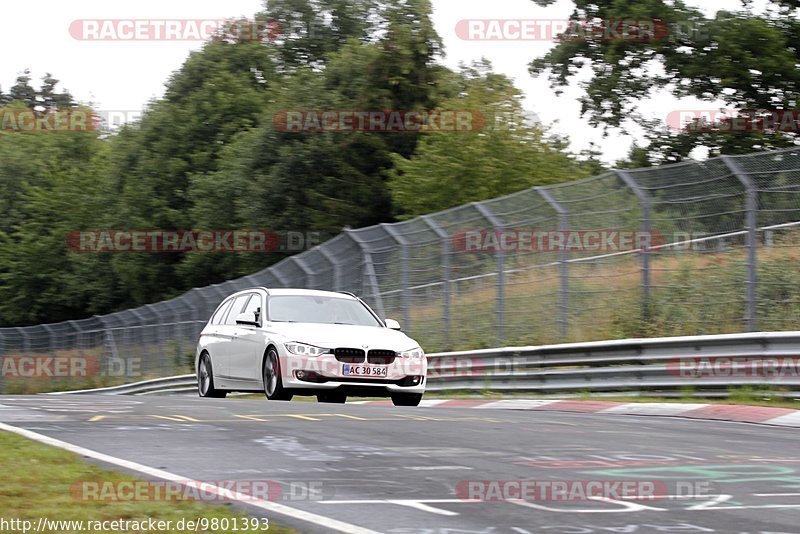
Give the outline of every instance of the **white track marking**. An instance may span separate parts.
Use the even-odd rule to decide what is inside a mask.
[[[763,422],[764,424],[785,426],[800,427],[800,411],[777,417]]]
[[[647,415],[659,415],[663,416],[678,415],[689,411],[706,407],[709,404],[691,404],[669,403],[628,403],[602,410],[597,413],[610,414]]]
[[[560,401],[552,400],[518,399],[509,399],[507,400],[501,400],[477,406],[474,407],[477,409],[500,409],[521,410],[537,408]]]
[[[408,500],[388,500],[387,503],[395,504],[412,508],[418,510],[446,516],[455,516],[459,515],[458,513],[443,509],[434,507],[418,501]]]
[[[76,454],[134,471],[160,479],[178,483],[188,487],[198,487],[202,484],[203,490],[270,512],[313,524],[335,531],[354,534],[379,534],[378,532],[351,524],[265,500],[255,500],[252,496],[194,480],[165,471],[134,462],[118,458],[88,449],[18,427],[0,423],[0,429],[17,434],[44,444],[60,448]]]
[[[419,405],[421,407],[434,407],[438,405],[448,401],[449,399],[432,399],[428,400],[422,400]]]
[[[448,465],[444,465],[440,466],[407,466],[403,469],[422,471],[441,470],[472,470],[473,468],[468,466]]]
[[[620,508],[610,509],[589,509],[555,508],[531,502],[514,499],[509,499],[505,501],[517,505],[550,512],[571,513],[625,513],[643,511],[647,510],[652,511],[667,511],[666,509],[642,505],[643,504],[622,501],[600,497],[587,497],[589,500],[617,504],[621,506]]]

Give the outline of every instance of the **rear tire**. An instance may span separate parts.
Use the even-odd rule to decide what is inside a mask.
[[[422,399],[423,394],[419,393],[392,393],[391,396],[392,401],[395,406],[408,406],[415,407],[419,405]]]
[[[206,353],[202,353],[198,365],[197,377],[198,379],[198,396],[206,398],[225,398],[228,392],[214,388],[213,370],[210,356]]]
[[[271,346],[264,359],[262,374],[263,378],[263,386],[266,397],[270,400],[289,401],[293,398],[293,394],[283,388],[280,361],[276,350]]]
[[[329,403],[344,404],[347,398],[346,394],[340,392],[334,391],[329,392],[321,392],[317,394],[317,399],[319,403]]]

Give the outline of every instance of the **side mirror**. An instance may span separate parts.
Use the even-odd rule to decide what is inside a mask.
[[[386,327],[390,329],[400,331],[401,327],[399,323],[395,320],[386,318],[385,321]]]
[[[247,312],[241,313],[236,317],[236,324],[240,324],[256,326],[260,326],[258,319],[255,313],[251,312]]]

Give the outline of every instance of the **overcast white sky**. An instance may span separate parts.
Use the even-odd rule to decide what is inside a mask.
[[[263,0],[140,0],[134,2],[116,2],[105,0],[35,0],[3,4],[5,20],[27,21],[31,23],[6,24],[0,34],[0,87],[7,92],[18,74],[30,67],[37,83],[48,70],[80,101],[93,103],[98,110],[140,110],[149,99],[162,95],[164,84],[171,72],[179,68],[191,50],[201,49],[202,42],[174,41],[142,42],[78,41],[69,34],[70,23],[77,19],[213,19],[239,16],[250,17],[261,9]],[[526,96],[526,108],[535,113],[556,132],[571,136],[574,151],[586,148],[592,140],[601,146],[604,161],[611,162],[626,155],[632,139],[614,135],[604,140],[600,131],[590,128],[579,115],[578,90],[568,91],[562,98],[555,97],[545,80],[532,78],[527,71],[527,64],[535,57],[543,55],[553,44],[548,42],[505,42],[465,41],[456,36],[455,25],[461,19],[543,18],[548,19],[566,19],[572,10],[571,0],[560,0],[549,8],[540,8],[530,0],[433,0],[435,25],[445,44],[445,63],[452,67],[484,57],[493,63],[495,70],[511,77]],[[670,110],[691,108],[692,103],[678,103],[668,97],[647,103],[643,110],[663,119]],[[708,14],[720,9],[737,9],[740,5],[739,0],[689,0],[689,4],[700,6]],[[702,109],[709,105],[693,104]]]

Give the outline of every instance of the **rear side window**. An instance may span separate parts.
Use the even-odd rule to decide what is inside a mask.
[[[211,324],[217,325],[221,323],[225,314],[230,307],[232,300],[231,298],[222,304],[217,311],[213,316],[211,320]]]
[[[234,301],[228,314],[224,324],[229,325],[236,325],[236,318],[243,310],[244,306],[246,302],[249,298],[251,294],[246,294],[237,297]]]

